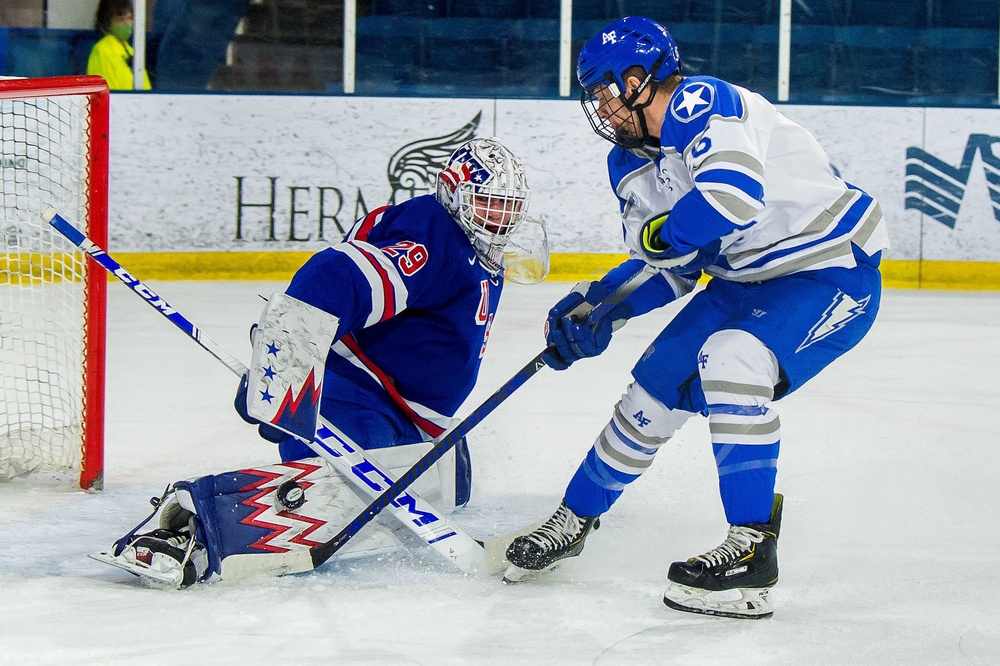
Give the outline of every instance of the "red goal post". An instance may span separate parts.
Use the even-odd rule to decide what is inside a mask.
[[[0,479],[47,472],[79,474],[79,486],[95,491],[103,487],[106,308],[107,277],[102,268],[88,264],[86,257],[41,221],[40,213],[52,205],[103,247],[107,247],[109,90],[103,78],[97,75],[0,80],[0,199],[0,231],[6,248],[0,255],[0,431]]]

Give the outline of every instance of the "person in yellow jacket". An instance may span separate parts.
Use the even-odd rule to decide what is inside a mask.
[[[121,89],[130,90],[134,88],[133,68],[133,50],[129,42],[133,29],[133,17],[132,0],[101,0],[97,9],[94,28],[104,35],[93,47],[88,60],[87,73],[104,76],[110,89]],[[143,68],[143,89],[148,91],[151,87],[148,75]]]

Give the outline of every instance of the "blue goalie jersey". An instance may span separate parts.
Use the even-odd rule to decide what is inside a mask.
[[[502,291],[503,275],[492,276],[482,265],[463,230],[431,194],[396,205],[376,209],[357,222],[342,242],[311,257],[292,279],[286,293],[337,316],[341,322],[327,361],[327,371],[381,397],[388,397],[430,440],[446,431],[455,413],[473,389]]]

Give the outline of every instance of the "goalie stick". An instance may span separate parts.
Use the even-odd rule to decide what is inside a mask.
[[[445,516],[414,492],[408,492],[403,495],[394,495],[398,500],[389,505],[390,512],[407,528],[466,573],[484,570],[499,571],[503,569],[504,550],[515,534],[479,542],[457,527]],[[247,367],[157,294],[145,285],[49,206],[42,214],[42,218],[161,314],[238,376],[246,375]],[[362,449],[324,418],[320,417],[320,425],[310,446],[316,453],[328,461],[370,499],[392,486],[394,479],[364,454]],[[270,559],[268,565],[285,573],[297,573],[315,568],[307,551],[294,551]],[[261,572],[249,571],[241,572],[230,566],[225,573],[232,578]]]
[[[355,534],[373,519],[401,493],[432,465],[453,447],[472,429],[545,365],[544,356],[550,349],[546,348],[536,356],[467,417],[439,440],[432,449],[402,475],[339,533],[325,543],[310,549],[313,568],[320,566],[337,552]],[[637,271],[593,308],[586,318],[591,322],[597,322],[628,296],[653,276],[659,273],[659,269],[644,264]]]
[[[452,448],[468,433],[545,365],[545,349],[535,357],[454,428],[443,436],[423,457],[386,489],[377,488],[381,493],[361,513],[330,540],[307,551],[295,551],[284,554],[281,573],[298,573],[315,569],[327,561],[367,524],[388,507],[403,524],[464,571],[471,572],[486,568],[492,571],[503,570],[505,545],[518,534],[482,542],[476,541],[450,523],[445,517],[421,500],[422,508],[430,509],[453,533],[429,534],[424,526],[399,516],[401,512],[409,514],[396,500],[402,496],[417,499],[412,493],[403,494],[412,483]],[[42,214],[42,218],[137,294],[236,374],[242,377],[247,368],[124,268],[49,206]],[[373,470],[378,471],[377,467],[365,458],[359,449],[334,450],[317,436],[310,445],[348,478],[370,495],[371,480],[344,459],[345,452],[355,454]],[[594,308],[588,318],[597,321],[660,270],[644,265]],[[335,428],[321,417],[320,435],[324,429],[340,434]],[[386,473],[377,472],[384,480],[392,480]],[[333,443],[344,443],[336,436]]]

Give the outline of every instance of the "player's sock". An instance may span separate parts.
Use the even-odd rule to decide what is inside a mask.
[[[664,603],[673,609],[702,614],[753,619],[771,617],[773,610],[768,591],[778,580],[777,543],[780,527],[783,496],[775,493],[770,522],[730,526],[727,537],[721,545],[706,553],[683,562],[672,563],[667,576],[669,585],[664,594]]]
[[[578,555],[583,550],[585,539],[590,532],[599,527],[599,516],[585,517],[577,516],[563,501],[552,516],[537,529],[525,535],[515,538],[507,550],[506,555],[510,565],[503,579],[508,582],[515,582],[532,573],[544,570],[553,566],[560,560]]]

